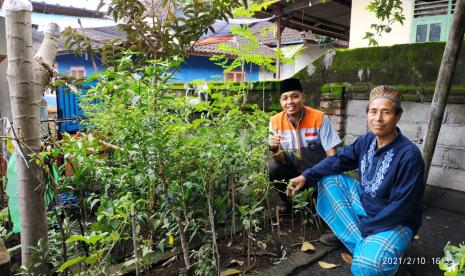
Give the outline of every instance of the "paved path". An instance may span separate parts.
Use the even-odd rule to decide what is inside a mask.
[[[424,260],[425,264],[419,265],[402,265],[403,276],[406,272],[413,276],[443,275],[433,260],[443,256],[443,249],[445,244],[449,241],[457,246],[461,242],[465,243],[465,214],[458,213],[436,208],[427,208],[424,213],[423,224],[418,233],[418,238],[412,243],[407,252],[405,257],[417,260]],[[340,256],[344,249],[339,249],[329,253],[320,260],[341,265],[333,269],[323,269],[317,264],[306,266],[295,267],[295,270],[290,275],[307,276],[305,275],[335,275],[339,276],[350,275],[350,266],[343,261]],[[276,273],[272,275],[278,276]]]

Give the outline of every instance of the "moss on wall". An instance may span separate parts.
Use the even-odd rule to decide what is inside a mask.
[[[444,41],[423,43],[407,44],[385,47],[379,47],[348,49],[341,49],[327,52],[294,76],[301,80],[304,92],[307,96],[307,103],[315,107],[319,106],[321,92],[331,99],[336,99],[341,97],[343,90],[346,97],[356,99],[367,99],[371,88],[380,84],[386,84],[393,85],[401,91],[404,100],[419,101],[431,101],[445,45]],[[265,103],[266,110],[280,110],[279,99],[279,81],[259,81],[244,84],[248,92],[248,101],[261,106]],[[465,103],[465,50],[461,50],[449,99],[450,103]],[[211,89],[219,91],[233,91],[238,89],[241,84],[237,82],[208,82]],[[185,91],[184,83],[172,83],[172,90]],[[192,82],[191,87],[196,83]]]
[[[341,99],[343,95],[345,88],[346,84],[340,83],[330,83],[328,84],[324,84],[321,88],[321,93],[322,97],[324,95],[326,99],[332,99],[336,100],[337,99]]]
[[[332,53],[327,53],[316,60],[310,65],[298,72],[295,76],[301,79],[305,91],[311,94],[314,99],[319,99],[319,93],[333,93],[343,86],[348,97],[360,98],[364,93],[366,98],[370,89],[376,85],[383,84],[389,84],[395,86],[403,92],[406,100],[430,101],[433,93],[445,45],[445,42],[431,42],[429,43],[421,43],[397,45],[386,47],[378,47],[336,50]],[[456,100],[465,94],[465,51],[461,51],[459,58],[456,71],[454,75],[451,96],[451,100]]]

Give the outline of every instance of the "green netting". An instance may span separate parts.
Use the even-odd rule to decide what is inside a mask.
[[[16,154],[12,154],[8,163],[7,170],[7,178],[8,180],[6,189],[6,193],[8,197],[8,206],[10,213],[11,220],[13,223],[13,233],[19,233],[21,229],[20,226],[20,221],[19,200],[17,179],[16,166]]]
[[[21,230],[20,223],[19,196],[16,167],[16,154],[13,154],[10,159],[8,163],[7,170],[7,177],[8,181],[7,184],[6,191],[8,198],[8,206],[10,213],[11,220],[13,223],[13,232],[18,234]],[[46,173],[46,182],[44,198],[45,204],[48,205],[54,201],[55,194],[51,186],[51,178]],[[58,182],[58,172],[56,164],[52,164],[52,170],[53,178]]]
[[[51,167],[51,172],[53,179],[47,174],[45,175],[46,181],[44,199],[45,199],[45,203],[47,206],[51,204],[50,203],[54,202],[55,194],[55,193],[51,186],[52,186],[52,181],[58,182],[58,172],[57,168],[56,163],[53,163]]]

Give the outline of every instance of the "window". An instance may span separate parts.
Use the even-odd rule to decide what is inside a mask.
[[[441,41],[442,30],[442,23],[433,23],[429,24],[418,24],[416,28],[416,37],[415,42],[437,41]]]
[[[448,31],[454,11],[456,3],[456,0],[414,0],[414,14],[412,24],[412,41],[415,42],[444,41],[447,39]]]
[[[426,40],[427,33],[427,29],[428,25],[426,24],[420,24],[422,25],[417,25],[416,34],[416,42],[425,42]]]
[[[231,71],[229,72],[225,72],[224,75],[224,81],[245,81],[246,79],[246,77],[245,72],[241,71]]]
[[[447,39],[446,35],[447,35],[445,27],[446,21],[440,18],[434,19],[426,19],[418,20],[413,23],[414,29],[413,27],[414,37],[413,42],[422,42],[443,41]]]
[[[429,41],[438,41],[440,40],[441,32],[441,23],[433,23],[435,24],[430,24]]]
[[[86,76],[86,72],[84,67],[82,66],[73,66],[70,68],[71,74],[71,76],[75,78],[81,78]]]

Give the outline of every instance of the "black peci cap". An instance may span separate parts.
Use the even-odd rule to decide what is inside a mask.
[[[283,80],[280,83],[280,92],[281,94],[284,93],[297,90],[298,91],[303,92],[301,84],[299,79],[294,78],[291,78]]]

